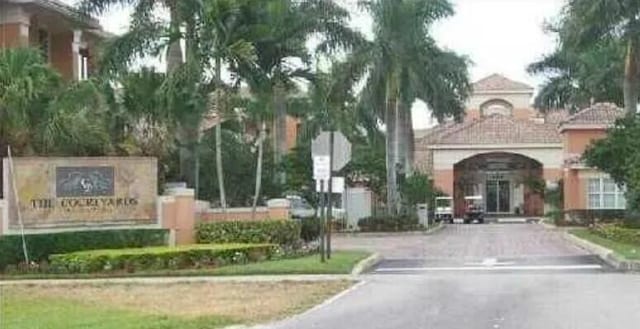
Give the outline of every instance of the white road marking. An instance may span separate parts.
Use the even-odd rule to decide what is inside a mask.
[[[505,271],[509,270],[516,271],[534,271],[557,270],[579,270],[602,269],[602,266],[597,264],[587,264],[583,265],[533,265],[511,266],[501,266],[497,267],[477,266],[453,267],[428,267],[406,268],[381,268],[374,271],[375,273],[392,272],[400,272],[445,271]]]
[[[512,262],[499,262],[497,258],[486,258],[480,263],[465,263],[465,266],[477,266],[479,265],[487,267],[501,266],[508,265],[512,265],[516,263]]]

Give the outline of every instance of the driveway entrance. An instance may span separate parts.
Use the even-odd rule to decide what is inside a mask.
[[[534,271],[545,270],[598,271],[606,268],[596,257],[564,240],[562,232],[547,230],[542,225],[530,223],[517,224],[448,225],[441,231],[431,235],[413,234],[398,234],[376,235],[363,234],[352,236],[340,236],[335,239],[335,249],[358,249],[374,251],[381,254],[384,260],[373,273],[411,273],[450,270],[456,271],[485,270],[530,270]]]

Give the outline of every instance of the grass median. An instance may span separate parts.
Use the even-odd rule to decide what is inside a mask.
[[[631,260],[640,260],[640,245],[636,244],[623,243],[621,242],[605,238],[602,237],[592,232],[588,229],[574,229],[569,231],[571,235],[572,234],[578,237],[602,246],[612,250],[616,253],[625,258]]]
[[[271,321],[304,311],[350,286],[351,281],[326,281],[322,282],[270,282],[145,284],[80,284],[12,286],[0,287],[0,328],[7,329],[38,328],[61,329],[213,329],[235,324],[253,324]]]

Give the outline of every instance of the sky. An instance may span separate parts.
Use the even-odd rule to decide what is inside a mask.
[[[536,87],[544,81],[542,77],[533,77],[527,74],[526,69],[527,65],[537,60],[544,54],[551,52],[556,45],[553,37],[544,33],[543,28],[544,23],[557,17],[566,0],[451,0],[456,11],[455,15],[437,23],[433,29],[433,34],[440,46],[457,52],[468,57],[473,63],[470,69],[470,76],[473,82],[493,73],[500,73],[511,79],[524,82]],[[99,19],[105,30],[117,34],[125,32],[128,26],[128,9],[116,8],[106,13]],[[371,28],[371,21],[356,8],[357,0],[335,0],[360,15],[352,15],[352,26],[367,34]],[[423,104],[413,104],[414,128],[419,129],[429,127],[435,123],[430,117],[427,107]],[[63,0],[72,5],[75,0]],[[151,61],[158,65],[159,61]]]

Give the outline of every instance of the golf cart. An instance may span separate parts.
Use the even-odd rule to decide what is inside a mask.
[[[434,215],[436,222],[447,222],[453,224],[454,220],[453,211],[453,197],[435,197],[435,210]]]
[[[480,224],[484,223],[483,197],[480,194],[475,196],[467,196],[464,198],[465,202],[465,209],[464,224],[468,224],[473,222],[477,220]]]

